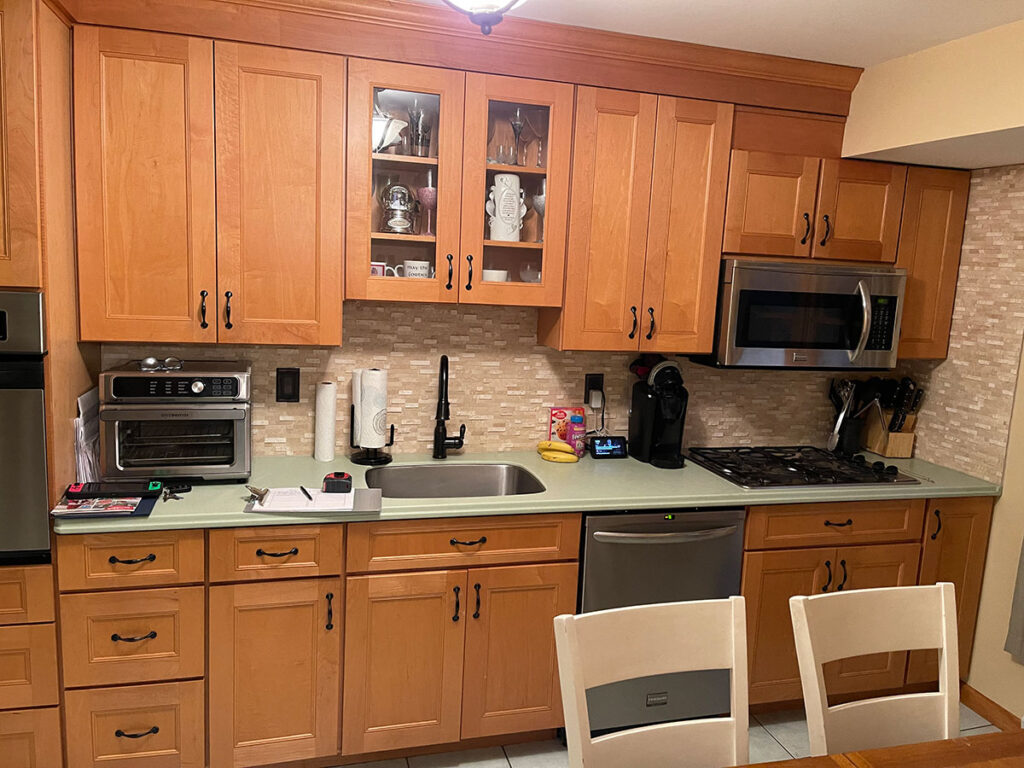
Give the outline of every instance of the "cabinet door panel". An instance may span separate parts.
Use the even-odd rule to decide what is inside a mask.
[[[343,754],[355,754],[459,741],[465,624],[472,611],[466,590],[467,574],[466,570],[351,577],[347,579],[344,695]]]
[[[200,327],[201,291],[208,291],[208,317],[215,316],[216,274],[213,82],[213,50],[211,41],[154,33],[76,26],[74,40],[75,129],[79,296],[82,339],[94,341],[216,342],[216,322]]]
[[[732,150],[723,249],[726,253],[804,257],[810,254],[810,241],[813,234],[814,203],[820,162],[818,158],[741,150]]]
[[[574,145],[569,248],[561,344],[566,349],[611,350],[638,350],[654,150],[657,96],[582,87],[578,90]]]
[[[467,602],[466,647],[463,691],[462,738],[470,738],[559,727],[564,723],[560,698],[553,628],[554,616],[575,613],[578,566],[575,562],[555,565],[530,565],[469,571],[469,598]]]
[[[919,583],[952,582],[955,588],[958,624],[960,678],[966,680],[969,672],[976,620],[988,543],[993,503],[992,498],[964,498],[960,499],[937,499],[929,502],[927,513]],[[938,680],[937,651],[915,651],[910,654],[907,683],[914,683]]]
[[[344,105],[344,58],[330,55],[218,42],[216,52],[218,284],[222,306],[219,342],[330,345],[341,344]],[[232,292],[230,322],[226,310],[227,292]]]
[[[864,161],[825,159],[822,163],[818,189],[817,216],[811,254],[815,258],[891,263],[895,261],[907,172],[906,166]]]
[[[745,553],[741,591],[746,601],[747,615],[750,703],[759,703],[798,699],[802,693],[788,598],[798,595],[815,595],[835,586],[836,566],[836,549],[817,548]]]
[[[63,762],[60,717],[59,708],[51,708],[0,712],[0,751],[4,756],[4,768],[47,768],[61,766]]]
[[[0,627],[0,709],[8,709],[56,705],[59,701],[55,629],[53,624],[32,625]]]
[[[947,355],[952,314],[958,276],[970,181],[970,172],[935,168],[911,167],[908,172],[896,264],[908,271],[901,326],[899,353],[900,359],[921,358],[942,359]]]
[[[212,766],[250,766],[338,754],[340,666],[343,603],[340,577],[210,587],[209,594],[209,662],[210,752]]]
[[[643,321],[640,348],[645,351],[684,353],[710,353],[712,349],[729,160],[733,105],[659,96],[658,117],[643,300]]]
[[[53,567],[49,565],[0,568],[0,625],[47,622],[54,621],[53,575]]]
[[[839,548],[838,555],[839,566],[832,591],[913,585],[917,583],[920,546],[916,543]],[[907,652],[866,655],[827,663],[823,667],[828,695],[899,688],[904,684]]]

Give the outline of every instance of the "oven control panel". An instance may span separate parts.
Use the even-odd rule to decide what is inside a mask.
[[[120,376],[113,379],[112,386],[113,397],[120,399],[212,399],[237,398],[240,390],[238,378],[234,376],[161,376]]]
[[[870,350],[891,350],[893,346],[893,340],[897,306],[898,301],[896,296],[879,296],[871,296],[871,331],[865,349]]]

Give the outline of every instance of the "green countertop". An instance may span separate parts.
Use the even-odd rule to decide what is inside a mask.
[[[885,460],[922,481],[917,485],[827,486],[745,490],[690,461],[680,470],[661,470],[630,458],[622,460],[593,460],[588,457],[575,464],[546,463],[534,451],[452,454],[447,463],[507,463],[520,465],[536,475],[547,489],[542,493],[514,496],[426,499],[384,499],[381,513],[275,514],[244,512],[248,496],[243,484],[229,483],[197,486],[180,500],[159,501],[149,517],[55,520],[55,533],[65,534],[343,522],[465,516],[733,506],[792,503],[979,496],[998,496],[1001,486],[940,466],[915,459]],[[319,489],[323,476],[331,471],[351,472],[356,488],[365,488],[365,469],[341,457],[330,463],[294,457],[254,457],[250,483],[262,487],[308,486]],[[396,456],[394,464],[436,463],[426,455],[407,454]]]

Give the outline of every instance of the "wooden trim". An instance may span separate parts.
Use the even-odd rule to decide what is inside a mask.
[[[960,699],[962,703],[1003,731],[1021,731],[1021,721],[1017,716],[966,683],[962,683],[960,691]]]
[[[395,0],[383,4],[377,0],[73,0],[64,0],[79,23],[155,30],[327,52],[367,58],[387,58],[411,63],[729,102],[845,116],[849,110],[850,95],[863,70],[856,68],[508,17],[486,38],[461,15],[447,9]]]
[[[735,110],[732,141],[733,149],[840,159],[845,127],[844,118],[828,115],[815,115],[799,112],[742,106]]]

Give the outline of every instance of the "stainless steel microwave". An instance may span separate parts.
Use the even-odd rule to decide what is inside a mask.
[[[904,269],[889,267],[828,265],[817,263],[778,262],[750,259],[730,259],[723,261],[714,354],[709,362],[722,367],[800,367],[824,369],[890,369],[896,365],[906,278]]]

